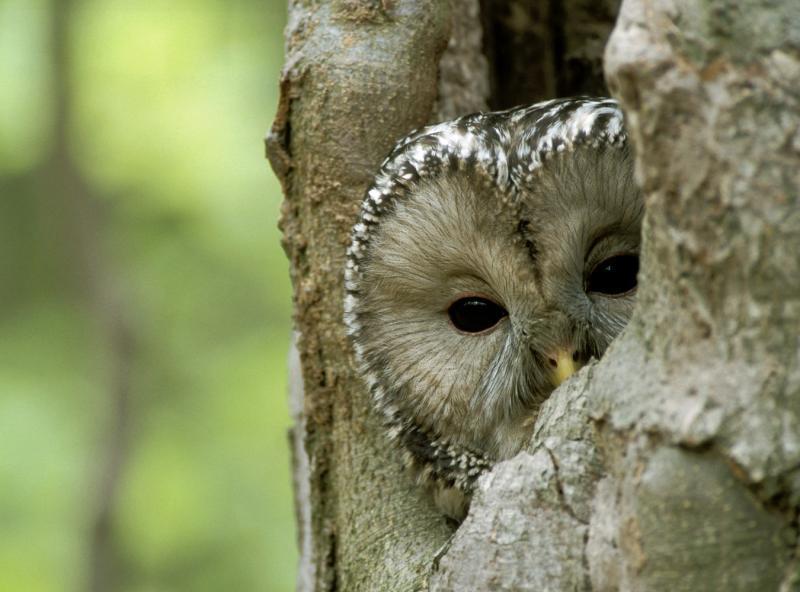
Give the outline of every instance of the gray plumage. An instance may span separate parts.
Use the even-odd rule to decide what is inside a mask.
[[[421,481],[431,484],[444,512],[462,517],[475,479],[495,462],[515,455],[528,439],[538,409],[557,383],[583,362],[601,355],[630,318],[634,302],[642,210],[642,196],[635,185],[621,112],[612,99],[559,99],[496,113],[474,114],[416,131],[400,141],[384,163],[367,192],[347,253],[344,317],[360,369],[391,439],[397,442]]]

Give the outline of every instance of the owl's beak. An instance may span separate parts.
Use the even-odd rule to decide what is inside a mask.
[[[574,360],[574,352],[570,349],[561,349],[548,356],[548,358],[551,368],[551,380],[555,388],[560,385],[578,370],[580,369],[580,364]]]

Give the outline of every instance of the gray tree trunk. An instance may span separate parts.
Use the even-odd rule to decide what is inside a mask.
[[[299,355],[292,394],[297,421],[293,436],[301,546],[300,590],[642,590],[800,590],[800,203],[800,11],[795,0],[626,0],[606,52],[605,68],[614,94],[622,101],[637,153],[637,174],[648,198],[638,305],[633,321],[600,362],[591,364],[554,393],[544,406],[526,452],[498,466],[481,481],[468,518],[456,532],[402,471],[398,454],[387,446],[356,374],[341,322],[342,270],[349,229],[370,176],[396,139],[423,123],[478,109],[578,93],[603,93],[600,57],[618,8],[614,2],[478,0],[331,0],[291,2],[281,106],[268,141],[268,154],[286,194],[282,224],[294,285]]]

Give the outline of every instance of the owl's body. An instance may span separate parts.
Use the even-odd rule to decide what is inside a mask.
[[[528,440],[539,407],[557,385],[588,358],[600,356],[629,319],[634,302],[643,199],[633,180],[632,165],[619,108],[609,99],[557,100],[498,113],[477,114],[422,129],[401,141],[384,163],[367,194],[353,232],[347,259],[345,317],[357,357],[375,406],[419,477],[432,485],[445,512],[459,517],[476,478],[495,462],[515,455]]]

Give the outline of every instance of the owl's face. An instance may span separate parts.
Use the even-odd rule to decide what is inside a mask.
[[[357,282],[349,281],[349,320],[357,353],[379,407],[389,419],[412,461],[434,477],[460,485],[455,466],[461,464],[470,476],[491,462],[512,456],[525,444],[539,407],[553,389],[592,356],[599,357],[628,321],[634,307],[643,200],[632,178],[632,159],[624,142],[576,146],[551,154],[533,170],[526,164],[532,153],[520,148],[510,133],[505,168],[531,174],[517,175],[513,183],[499,183],[492,167],[448,166],[434,174],[421,174],[406,186],[402,197],[381,205],[379,221],[374,210],[361,220],[373,226],[357,257]]]

